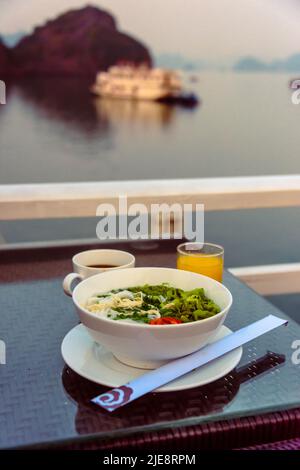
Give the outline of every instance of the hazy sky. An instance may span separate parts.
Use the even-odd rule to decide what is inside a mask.
[[[202,58],[214,61],[226,61],[242,55],[255,55],[265,60],[284,57],[300,50],[300,0],[97,0],[88,2],[83,0],[0,0],[0,33],[11,33],[22,30],[29,31],[34,25],[42,24],[45,20],[73,7],[80,7],[88,3],[100,6],[112,12],[117,18],[121,29],[130,33],[145,42],[156,54],[164,52],[179,53],[192,58]]]

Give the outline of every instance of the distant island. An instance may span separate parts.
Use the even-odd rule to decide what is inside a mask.
[[[158,67],[166,68],[171,69],[177,69],[189,71],[197,71],[203,69],[207,67],[207,62],[203,61],[204,60],[191,59],[180,54],[168,53],[164,53],[156,56],[155,58],[155,62]]]
[[[118,30],[115,18],[105,11],[92,6],[88,6],[81,9],[66,12],[53,20],[49,20],[46,24],[35,28],[32,34],[22,37],[11,49],[1,40],[0,45],[0,76],[8,75],[13,77],[34,76],[81,76],[94,77],[97,71],[104,70],[117,63],[123,62],[152,65],[151,55],[147,47],[137,40]]]
[[[165,53],[157,55],[155,58],[156,65],[163,68],[178,69],[190,72],[197,72],[206,70],[219,71],[252,72],[278,72],[295,73],[300,72],[300,54],[294,54],[285,59],[275,59],[269,62],[265,62],[254,56],[247,56],[239,58],[235,63],[231,64],[224,61],[222,63],[211,60],[191,59],[180,54]]]
[[[67,11],[56,18],[48,21],[43,25],[36,27],[30,35],[21,31],[0,36],[0,78],[33,76],[56,77],[72,76],[77,77],[88,77],[92,80],[98,71],[106,70],[113,65],[123,63],[152,65],[154,61],[148,48],[142,42],[119,30],[116,20],[110,13],[93,6],[87,6],[80,9]],[[218,61],[213,58],[206,60],[193,58],[177,53],[162,53],[155,56],[155,66],[170,69],[179,69],[188,72],[197,72],[205,70],[245,72],[279,72],[296,73],[300,72],[300,52],[284,59],[277,59],[267,62],[253,56],[245,56],[238,59],[235,63]]]
[[[239,72],[259,72],[263,71],[270,72],[300,72],[300,53],[289,56],[287,59],[278,60],[274,60],[268,63],[263,62],[255,57],[249,56],[241,58],[234,64],[233,69]]]
[[[19,31],[19,32],[8,34],[2,35],[2,42],[9,48],[11,48],[15,46],[21,39],[27,35],[28,34],[23,31]]]
[[[9,61],[10,59],[9,54],[9,50],[7,47],[0,38],[0,79],[5,77],[7,75],[9,67]]]

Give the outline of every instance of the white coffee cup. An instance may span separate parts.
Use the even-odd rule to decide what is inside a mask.
[[[74,272],[68,274],[63,281],[63,287],[64,291],[67,295],[72,296],[72,284],[74,280],[80,281],[94,275],[102,272],[127,268],[131,268],[135,267],[135,257],[131,254],[125,251],[110,249],[95,249],[81,252],[73,256],[72,261]],[[104,265],[101,267],[95,267],[98,265]],[[103,267],[107,265],[110,267]]]

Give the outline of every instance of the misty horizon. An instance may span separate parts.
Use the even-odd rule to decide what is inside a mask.
[[[190,0],[188,8],[182,0],[166,0],[162,5],[156,0],[149,1],[139,2],[135,0],[108,0],[86,2],[82,0],[64,0],[39,3],[35,0],[11,0],[3,1],[0,22],[0,36],[8,39],[8,45],[13,45],[14,40],[13,36],[22,33],[30,34],[35,27],[39,26],[69,10],[82,8],[88,4],[102,9],[112,14],[117,20],[120,29],[141,41],[149,48],[155,58],[164,55],[178,56],[192,62],[202,61],[201,67],[222,66],[233,66],[238,59],[246,57],[254,57],[265,63],[275,60],[282,60],[300,52],[300,29],[298,25],[300,17],[300,9],[294,0],[287,0],[284,5],[277,0],[254,0],[251,4],[245,0],[241,0],[238,4],[232,0]],[[166,24],[167,34],[162,35],[156,24],[157,17]],[[220,6],[226,7],[226,19]],[[168,8],[172,2],[172,9]],[[14,9],[18,3],[18,10]],[[188,19],[188,28],[185,27]]]

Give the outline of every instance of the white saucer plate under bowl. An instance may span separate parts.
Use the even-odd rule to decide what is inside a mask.
[[[118,387],[146,373],[147,370],[135,368],[124,364],[118,361],[105,347],[94,342],[88,333],[84,325],[80,324],[70,330],[62,342],[61,350],[64,361],[71,369],[81,376],[91,381],[111,388]],[[226,375],[236,367],[240,361],[242,354],[242,346],[234,350],[202,367],[192,371],[177,379],[155,390],[157,392],[169,392],[189,389],[205,385],[217,380]],[[213,342],[231,333],[231,330],[223,325],[216,336],[214,337]]]

